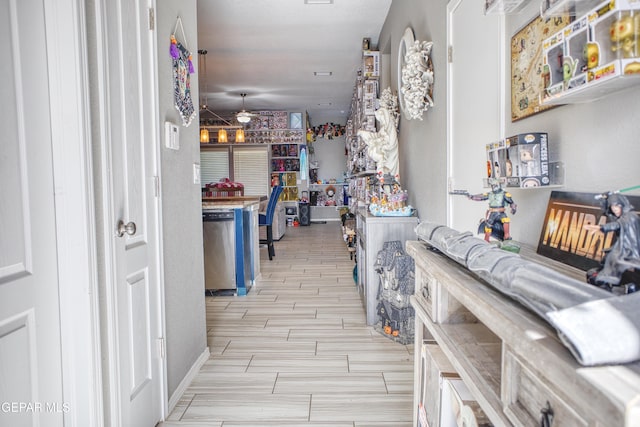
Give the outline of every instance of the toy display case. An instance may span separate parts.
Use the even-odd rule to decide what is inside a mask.
[[[380,76],[380,60],[379,51],[365,50],[363,52],[363,74],[365,78],[378,77]]]
[[[524,0],[485,0],[484,11],[485,15],[496,14],[514,14],[518,13],[526,6],[528,2]]]
[[[611,0],[600,4],[543,42],[543,76],[545,83],[541,103],[546,104],[556,104],[572,102],[586,102],[632,85],[640,84],[640,3],[635,1],[621,0]]]
[[[550,184],[549,171],[548,144],[548,133],[537,133],[518,134],[486,145],[488,177],[497,179],[508,187],[531,187],[546,186]]]

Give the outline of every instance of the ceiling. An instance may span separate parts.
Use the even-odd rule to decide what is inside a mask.
[[[377,47],[378,37],[392,0],[332,0],[332,4],[306,4],[319,0],[198,0],[198,50],[207,50],[207,55],[199,55],[200,104],[205,102],[209,109],[226,117],[242,108],[242,93],[246,93],[245,106],[247,110],[256,111],[271,110],[306,111],[311,119],[311,125],[317,125],[314,117],[321,120],[330,117],[336,120],[348,118],[357,71],[361,67],[363,38],[371,38],[371,48]],[[315,76],[313,72],[331,72],[331,76]]]

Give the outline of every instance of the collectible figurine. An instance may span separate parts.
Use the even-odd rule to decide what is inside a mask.
[[[605,194],[599,196],[604,200],[603,207],[610,221],[602,225],[594,224],[584,224],[584,228],[591,231],[600,231],[604,233],[612,232],[616,233],[615,243],[607,250],[601,266],[587,271],[587,282],[611,291],[613,286],[625,286],[625,294],[635,292],[640,281],[640,217],[633,211],[633,207],[625,196],[617,193]]]
[[[325,206],[336,206],[337,204],[335,198],[334,199],[336,190],[334,186],[333,185],[329,185],[325,190],[327,196],[327,200],[325,202]]]
[[[501,172],[500,165],[496,160],[494,163],[494,177],[499,179],[501,176]]]
[[[534,176],[540,174],[535,159],[533,148],[529,149],[520,149],[520,157],[522,168],[521,176]]]
[[[488,242],[492,236],[499,240],[511,240],[510,229],[510,219],[505,212],[507,206],[510,206],[511,214],[516,214],[517,206],[514,202],[510,193],[505,191],[501,186],[499,181],[493,178],[489,180],[492,190],[486,193],[471,195],[466,192],[459,192],[455,194],[466,194],[469,199],[476,201],[480,201],[489,200],[489,208],[486,212],[486,216],[481,222],[478,231],[480,233],[484,232],[484,239]]]
[[[375,111],[375,116],[380,125],[380,130],[376,132],[361,130],[358,131],[358,135],[363,139],[368,148],[368,153],[369,157],[376,161],[376,167],[379,178],[383,178],[385,174],[389,174],[399,182],[398,140],[396,126],[391,113],[387,108],[382,107]]]
[[[635,61],[630,63],[626,65],[624,69],[624,73],[625,75],[632,74],[640,74],[640,62]]]
[[[578,59],[574,59],[569,56],[563,56],[563,76],[564,86],[568,86],[570,79],[574,77],[579,62]]]
[[[509,152],[510,151],[506,150],[505,173],[506,177],[512,177],[513,171],[513,167],[511,161],[509,157]]]
[[[585,44],[583,52],[583,57],[586,62],[586,69],[591,70],[599,65],[599,47],[597,43],[589,42]]]
[[[610,27],[610,37],[612,44],[611,48],[613,52],[622,51],[622,58],[631,58],[639,56],[640,50],[638,47],[638,42],[640,38],[640,14],[634,15],[625,15],[613,21]]]

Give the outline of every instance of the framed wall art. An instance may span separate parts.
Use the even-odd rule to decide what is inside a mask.
[[[570,14],[565,15],[552,17],[546,20],[538,16],[528,23],[511,38],[511,118],[513,122],[554,107],[540,105],[541,93],[544,88],[542,46],[543,41],[569,24],[571,19]]]
[[[289,114],[289,125],[290,129],[302,129],[303,122],[302,121],[302,113],[293,113],[293,112]]]

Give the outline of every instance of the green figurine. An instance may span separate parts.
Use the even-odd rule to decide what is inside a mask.
[[[488,242],[492,236],[501,241],[506,240],[511,240],[510,229],[510,219],[505,212],[507,207],[510,207],[511,214],[516,214],[517,206],[513,200],[511,194],[502,188],[499,180],[492,178],[489,181],[492,191],[474,195],[467,194],[468,198],[475,201],[481,201],[488,200],[489,206],[484,219],[480,224],[478,231],[480,233],[484,232],[484,239]]]

